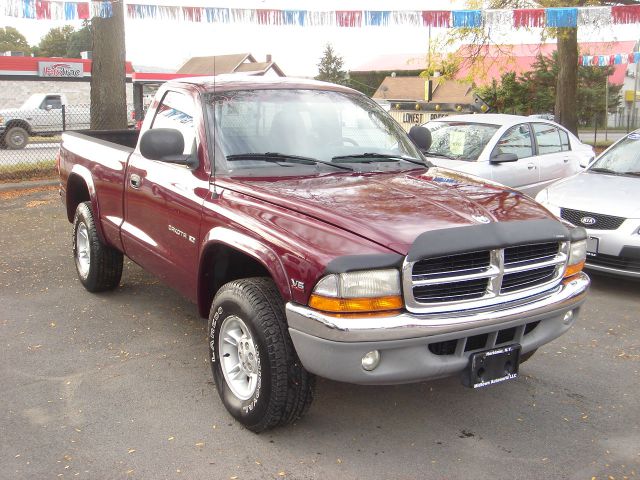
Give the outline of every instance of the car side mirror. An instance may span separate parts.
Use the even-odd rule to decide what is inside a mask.
[[[140,140],[140,152],[144,158],[171,163],[185,165],[192,169],[196,169],[198,165],[197,152],[194,147],[190,155],[184,155],[184,137],[178,129],[162,128],[155,129],[147,130],[142,136]]]
[[[51,111],[53,108],[54,107],[50,104],[49,104],[45,106],[45,110],[47,111]]]
[[[410,130],[408,135],[417,148],[424,152],[424,151],[428,150],[431,145],[432,139],[430,130],[426,128],[421,126],[415,125]]]
[[[502,153],[492,157],[490,160],[491,163],[497,163],[514,162],[518,160],[518,158],[517,154],[513,153]]]

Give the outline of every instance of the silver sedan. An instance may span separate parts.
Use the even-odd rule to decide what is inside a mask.
[[[558,124],[537,118],[503,114],[451,115],[423,125],[430,130],[432,139],[431,146],[424,154],[436,165],[460,171],[493,181],[519,190],[531,196],[555,181],[572,175],[578,172],[596,157],[591,146],[583,144],[578,138]]]
[[[572,177],[558,182],[543,190],[536,196],[536,200],[541,203],[553,213],[576,225],[583,226],[587,229],[588,235],[586,267],[606,273],[640,278],[640,129],[621,139],[607,150],[583,172]]]

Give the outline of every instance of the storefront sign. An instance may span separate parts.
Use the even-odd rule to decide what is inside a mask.
[[[60,78],[64,77],[79,78],[83,76],[83,63],[65,62],[38,62],[38,68],[39,76],[44,77],[53,77]]]

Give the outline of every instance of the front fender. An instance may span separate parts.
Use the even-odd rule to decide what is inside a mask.
[[[252,237],[240,232],[223,227],[214,227],[204,236],[200,253],[200,269],[198,278],[202,278],[201,276],[203,268],[207,268],[202,260],[204,253],[213,245],[223,245],[240,251],[251,257],[264,266],[265,269],[270,273],[273,280],[277,286],[285,302],[292,300],[292,294],[290,286],[289,277],[280,258],[272,248],[259,239]]]

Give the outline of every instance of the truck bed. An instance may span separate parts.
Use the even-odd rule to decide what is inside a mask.
[[[127,129],[122,130],[79,130],[75,132],[101,141],[119,145],[122,146],[127,147],[133,150],[137,144],[139,136],[139,130]]]

